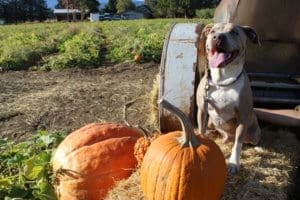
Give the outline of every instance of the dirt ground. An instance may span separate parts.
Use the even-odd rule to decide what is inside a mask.
[[[96,69],[90,69],[86,70],[78,69],[66,70],[58,72],[38,72],[34,71],[30,72],[23,71],[13,72],[6,72],[0,73],[0,138],[9,137],[18,140],[26,138],[38,130],[59,131],[65,131],[70,132],[90,122],[102,122],[107,121],[124,122],[124,108],[126,104],[126,120],[133,125],[139,125],[151,129],[150,123],[148,123],[149,103],[149,96],[148,94],[152,87],[152,83],[155,76],[158,72],[158,65],[153,63],[140,65],[142,64],[127,63],[113,66],[107,66]]]
[[[150,130],[154,130],[149,119],[150,105],[150,93],[153,81],[159,69],[158,64],[151,63],[147,64],[126,63],[113,66],[106,66],[96,69],[89,69],[85,70],[79,69],[66,70],[58,72],[40,72],[32,71],[4,72],[0,73],[0,138],[8,137],[17,140],[23,140],[29,137],[38,130],[59,131],[71,132],[84,125],[91,122],[102,122],[106,121],[123,122],[127,120],[130,124],[142,126]],[[275,130],[266,132],[268,143],[263,143],[259,150],[249,146],[243,150],[245,166],[239,176],[229,179],[223,199],[234,199],[240,192],[244,197],[238,199],[287,199],[298,199],[300,182],[299,157],[299,143],[293,134]],[[132,183],[137,185],[138,181],[133,179]],[[134,194],[138,194],[137,189],[133,188]],[[245,157],[254,158],[246,161]],[[126,106],[126,112],[123,111]],[[228,196],[236,196],[233,198]]]

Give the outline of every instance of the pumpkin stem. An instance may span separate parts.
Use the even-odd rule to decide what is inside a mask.
[[[159,104],[166,109],[175,115],[179,120],[181,124],[182,129],[184,134],[179,140],[182,146],[183,147],[187,147],[191,146],[192,147],[196,147],[200,145],[200,141],[197,138],[194,132],[193,127],[193,126],[187,116],[179,109],[167,101],[168,100],[161,99],[159,100]]]

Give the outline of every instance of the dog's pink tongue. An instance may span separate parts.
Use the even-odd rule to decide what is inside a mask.
[[[224,64],[229,55],[227,54],[229,53],[219,52],[215,52],[209,59],[209,66],[213,68],[219,68],[223,67],[223,62]]]

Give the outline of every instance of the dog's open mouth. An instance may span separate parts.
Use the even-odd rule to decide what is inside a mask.
[[[211,50],[209,58],[209,66],[213,68],[220,68],[224,67],[233,61],[238,55],[239,51],[238,50],[230,51],[232,52],[227,52],[219,48],[214,48],[216,49]]]

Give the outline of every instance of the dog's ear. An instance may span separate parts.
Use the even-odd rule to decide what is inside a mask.
[[[261,46],[261,43],[258,35],[256,31],[252,28],[248,26],[241,26],[242,29],[248,38],[255,44],[257,44]]]
[[[195,31],[199,36],[200,37],[207,37],[207,36],[209,32],[213,26],[215,24],[211,23],[205,26],[204,24],[198,24],[196,27]]]
[[[205,26],[202,24],[198,24],[195,31],[198,35],[198,37],[195,45],[196,45],[197,50],[199,58],[198,61],[198,70],[201,74],[204,70],[208,69],[208,64],[206,52],[206,42],[207,36],[214,24],[209,24]]]
[[[200,24],[202,23],[198,24],[197,25],[195,29],[195,33],[198,35],[197,39],[195,43],[195,47],[198,48],[200,41],[201,35],[204,28],[204,24]]]
[[[195,31],[198,35],[198,37],[195,46],[196,44],[196,48],[199,48],[200,43],[201,44],[205,44],[206,39],[209,32],[211,28],[212,28],[214,24],[209,24],[205,26],[203,25],[205,24],[198,24],[196,27]]]
[[[207,36],[209,33],[211,29],[214,25],[215,24],[211,23],[207,25],[206,25],[203,30],[202,32],[202,36],[207,37]]]

